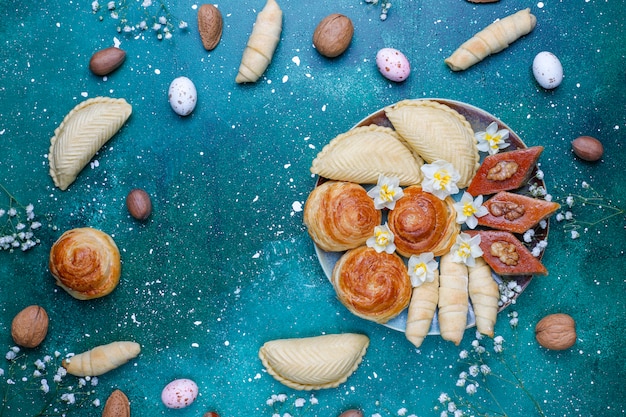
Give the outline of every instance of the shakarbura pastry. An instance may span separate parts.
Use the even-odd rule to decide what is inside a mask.
[[[50,252],[49,263],[49,270],[55,278],[57,284],[75,298],[82,300],[92,299],[104,296],[112,292],[118,284],[121,273],[120,253],[114,241],[108,234],[96,229],[87,227],[73,229],[65,232],[53,245]]]

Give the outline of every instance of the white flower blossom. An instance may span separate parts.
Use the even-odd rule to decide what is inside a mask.
[[[469,384],[466,388],[466,392],[470,395],[472,395],[476,393],[477,389],[475,384]]]
[[[421,185],[423,190],[432,194],[443,200],[448,196],[458,193],[459,191],[457,184],[461,177],[460,175],[453,165],[446,161],[441,160],[437,160],[430,164],[425,164],[420,168],[424,175],[424,178]]]
[[[482,152],[487,152],[491,155],[498,153],[502,149],[507,148],[510,144],[506,141],[509,137],[509,131],[505,129],[498,130],[498,125],[496,122],[492,122],[486,129],[486,131],[474,133],[477,141],[477,149]]]
[[[453,203],[457,213],[456,221],[459,225],[465,223],[470,229],[474,229],[478,223],[478,217],[486,216],[489,212],[487,208],[482,205],[484,196],[480,195],[474,199],[471,194],[464,192],[459,202]]]
[[[402,189],[399,185],[399,178],[393,177],[387,177],[381,174],[378,178],[377,185],[367,192],[368,196],[374,199],[375,208],[378,210],[385,208],[392,210],[395,208],[396,202],[398,199],[402,198],[404,194]]]
[[[303,398],[297,398],[295,401],[295,407],[300,408],[304,406],[306,402],[307,401]]]
[[[451,247],[452,259],[453,262],[462,263],[472,268],[475,264],[475,258],[483,256],[483,252],[480,247],[481,236],[478,234],[473,237],[466,233],[461,233],[457,236],[455,244]]]
[[[375,249],[377,253],[385,252],[391,254],[395,251],[396,247],[394,243],[394,236],[387,224],[380,226],[376,226],[374,230],[374,236],[370,237],[366,242],[367,246]]]
[[[442,404],[447,402],[450,401],[450,398],[447,393],[441,393],[438,398],[438,401]]]
[[[438,262],[434,260],[434,255],[432,252],[428,252],[418,255],[413,255],[409,258],[408,265],[408,271],[412,286],[417,288],[426,282],[433,282],[435,277],[435,272],[438,267]]]

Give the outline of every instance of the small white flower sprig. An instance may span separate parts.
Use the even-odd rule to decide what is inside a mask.
[[[514,352],[507,358],[504,338],[498,335],[493,338],[486,338],[476,331],[476,337],[471,343],[471,348],[462,350],[459,354],[459,362],[462,370],[458,375],[452,395],[445,392],[441,393],[438,399],[438,404],[435,408],[440,417],[448,417],[475,416],[479,417],[496,416],[508,416],[503,403],[497,401],[494,394],[506,392],[507,387],[513,387],[523,392],[531,401],[539,417],[546,417],[539,403],[525,385],[521,377],[521,367]],[[517,339],[518,312],[513,311],[508,314],[509,322],[513,332],[515,343]],[[494,359],[501,365],[495,370],[496,365],[490,365],[489,359]],[[502,373],[498,373],[500,368],[502,368]],[[512,364],[507,361],[511,360]]]
[[[496,122],[492,122],[487,126],[486,131],[476,132],[475,137],[477,141],[477,149],[482,152],[488,152],[491,156],[497,153],[501,150],[511,145],[506,141],[509,137],[509,131],[505,129],[498,130],[498,125]]]
[[[5,250],[13,253],[17,248],[24,252],[27,251],[40,243],[39,239],[35,237],[35,233],[42,225],[36,218],[34,207],[31,203],[24,207],[4,186],[0,184],[0,190],[6,194],[9,200],[6,207],[0,206],[0,250]]]
[[[474,236],[461,232],[457,237],[450,251],[452,254],[452,262],[462,263],[470,267],[475,266],[475,258],[481,257],[483,253],[482,249],[480,248],[481,236],[478,234]]]
[[[380,17],[379,17],[381,21],[385,21],[387,18],[388,13],[390,8],[391,8],[391,1],[389,0],[364,0],[366,4],[377,5],[380,1],[381,7],[381,12]]]
[[[451,195],[458,193],[459,189],[457,183],[460,179],[460,175],[451,163],[443,160],[437,160],[429,164],[425,164],[420,168],[424,176],[422,183],[422,189],[427,192],[431,193],[442,200]]]
[[[420,286],[426,282],[434,282],[435,274],[439,264],[434,258],[434,254],[432,252],[428,252],[418,255],[413,255],[409,258],[408,265],[408,270],[411,283],[414,288]]]
[[[385,252],[391,254],[395,252],[396,246],[394,242],[395,237],[393,233],[389,228],[387,224],[384,225],[376,226],[374,230],[374,235],[366,240],[366,245],[371,248],[375,249],[377,253]]]
[[[399,184],[399,178],[395,177],[387,177],[380,173],[376,186],[369,190],[367,194],[374,199],[375,209],[380,210],[386,208],[392,211],[395,207],[396,201],[403,197],[404,193]]]
[[[454,204],[454,206],[457,212],[456,222],[459,224],[466,224],[470,229],[474,229],[478,223],[478,218],[486,215],[489,213],[486,207],[482,205],[484,196],[480,195],[475,198],[473,198],[471,194],[464,192],[460,201]]]
[[[623,208],[613,205],[611,201],[606,199],[599,193],[587,182],[581,182],[582,194],[571,194],[566,197],[564,204],[567,208],[564,212],[557,213],[555,218],[559,222],[565,222],[564,229],[569,232],[572,239],[576,239],[580,237],[580,231],[586,231],[590,228],[599,224],[607,221],[616,216],[622,216],[626,212]],[[590,220],[582,220],[580,217],[584,215],[589,216]],[[574,215],[574,208],[578,208],[580,214]]]
[[[101,401],[95,397],[95,388],[98,384],[98,377],[77,378],[76,382],[67,383],[67,371],[60,365],[61,359],[61,353],[57,351],[50,355],[46,355],[34,361],[30,354],[22,352],[18,346],[12,346],[5,355],[8,366],[0,363],[0,417],[7,409],[15,409],[18,401],[22,404],[34,404],[34,414],[29,414],[28,417],[40,417],[52,415],[65,416],[75,408],[85,406],[100,407]],[[17,389],[21,394],[19,400],[10,393]]]
[[[312,393],[309,397],[308,400],[302,396],[298,396],[290,399],[286,394],[283,393],[279,394],[272,394],[266,401],[266,405],[272,408],[272,417],[291,417],[299,415],[303,416],[308,415],[312,408],[318,404],[318,400]]]
[[[189,29],[186,21],[179,19],[171,14],[166,4],[165,0],[140,0],[142,2],[130,0],[114,0],[106,1],[103,7],[98,0],[93,0],[91,4],[91,9],[94,14],[100,14],[99,19],[102,22],[107,15],[117,22],[116,32],[139,38],[143,32],[149,31],[153,32],[158,40],[171,39],[176,29],[183,30]]]

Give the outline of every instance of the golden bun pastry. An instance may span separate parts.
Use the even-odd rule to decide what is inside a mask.
[[[49,268],[57,283],[61,287],[76,299],[85,300],[104,296],[112,292],[118,284],[121,272],[120,253],[113,239],[107,234],[99,230],[87,227],[73,229],[65,232],[52,246],[49,259]]]
[[[304,211],[304,222],[313,241],[323,250],[337,252],[355,248],[364,244],[369,237],[373,236],[375,227],[381,224],[382,215],[381,211],[375,208],[373,199],[367,195],[366,190],[360,185],[349,182],[328,181],[315,188],[310,194],[305,204]]]
[[[394,235],[394,240],[397,252],[408,258],[412,255],[417,255],[428,252],[433,252],[435,256],[440,256],[448,252],[460,230],[460,226],[456,222],[456,211],[454,207],[454,201],[451,197],[441,200],[433,194],[423,191],[420,186],[412,186],[404,189],[404,196],[397,201],[394,210],[389,211],[388,220],[388,226]]]
[[[361,318],[379,323],[385,323],[396,316],[408,306],[411,296],[412,288],[406,265],[398,255],[384,252],[379,253],[374,249],[366,246],[362,246],[345,253],[334,266],[331,279],[334,288],[339,299],[352,313]]]

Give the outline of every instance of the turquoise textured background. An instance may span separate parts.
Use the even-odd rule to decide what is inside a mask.
[[[528,1],[508,0],[478,6],[461,0],[421,1],[395,0],[386,21],[379,21],[379,7],[353,0],[323,1],[280,0],[284,14],[283,35],[272,63],[260,81],[252,85],[234,84],[241,55],[262,0],[243,0],[218,3],[225,20],[221,44],[210,54],[203,49],[196,29],[196,2],[171,0],[169,12],[189,23],[189,29],[160,42],[149,31],[137,38],[116,33],[116,22],[106,15],[100,22],[87,1],[53,0],[34,2],[1,0],[0,5],[0,180],[23,204],[32,203],[42,224],[40,245],[25,253],[0,252],[0,347],[11,348],[10,321],[25,305],[40,304],[51,315],[48,337],[38,349],[24,351],[28,363],[53,352],[80,352],[116,340],[137,340],[143,351],[135,361],[102,376],[87,404],[70,407],[71,415],[92,416],[102,412],[90,403],[96,397],[103,402],[114,388],[122,389],[131,400],[132,416],[200,416],[211,409],[223,416],[271,416],[274,410],[265,402],[273,393],[288,395],[280,415],[334,416],[351,407],[361,408],[366,415],[398,415],[439,416],[438,395],[455,391],[460,350],[469,349],[475,330],[468,330],[460,347],[431,336],[416,350],[402,334],[352,316],[337,300],[318,263],[299,210],[316,181],[308,171],[312,160],[328,141],[374,111],[405,98],[439,97],[467,102],[500,118],[528,144],[545,146],[540,162],[549,192],[561,203],[587,181],[611,205],[625,209],[626,43],[623,0]],[[625,414],[624,279],[625,220],[623,213],[583,230],[574,241],[562,224],[553,220],[544,261],[550,276],[535,278],[516,304],[501,314],[496,331],[505,337],[507,365],[519,360],[520,376],[548,416],[619,416]],[[345,332],[365,333],[372,341],[363,362],[349,380],[338,388],[313,393],[319,404],[309,404],[311,393],[291,391],[268,376],[257,357],[258,349],[266,340]],[[65,193],[55,188],[48,174],[47,151],[55,128],[78,102],[99,95],[125,98],[133,107],[133,115],[119,133],[97,154],[98,167],[87,166]],[[108,297],[85,302],[73,299],[57,287],[47,268],[48,249],[63,231],[87,225],[111,233],[121,250],[123,270],[120,286]],[[537,29],[505,50],[462,73],[453,73],[442,61],[463,41],[494,20],[528,6],[537,17]],[[349,50],[338,59],[324,59],[312,48],[311,37],[317,23],[329,13],[342,13],[354,20],[355,34]],[[5,395],[4,417],[32,415],[45,403],[34,378],[8,385],[9,363],[0,356],[0,402]],[[545,314],[567,312],[578,322],[576,346],[561,352],[543,350],[534,340],[534,326]],[[382,47],[396,47],[408,56],[414,71],[402,85],[388,82],[376,71],[375,54]],[[530,69],[534,56],[545,49],[558,55],[566,77],[557,90],[545,91],[535,83]],[[170,81],[183,74],[194,81],[200,98],[193,114],[184,119],[172,112],[166,97]],[[171,379],[191,378],[200,386],[200,397],[186,410],[168,410],[160,402],[160,391]],[[105,79],[90,74],[87,63],[95,51],[112,45],[117,36],[128,56],[123,66]],[[508,384],[494,391],[509,416],[539,415],[522,390]],[[152,197],[154,212],[144,225],[129,217],[123,201],[133,187],[143,187]],[[580,135],[596,136],[605,146],[604,158],[588,164],[572,155],[570,141]],[[606,211],[574,206],[575,218],[588,221],[600,218]],[[506,315],[518,311],[519,326],[512,332]],[[308,400],[305,409],[292,406],[296,397]],[[498,373],[506,367],[495,360],[489,363]],[[127,1],[134,11],[142,2]]]

